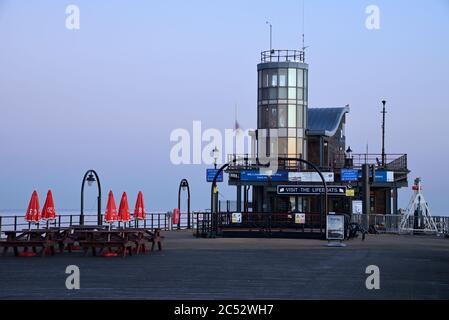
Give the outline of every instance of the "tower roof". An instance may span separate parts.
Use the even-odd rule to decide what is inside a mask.
[[[310,136],[326,136],[330,137],[335,135],[345,114],[350,112],[349,106],[344,107],[320,108],[308,108],[308,119],[307,124],[308,130],[307,134]]]

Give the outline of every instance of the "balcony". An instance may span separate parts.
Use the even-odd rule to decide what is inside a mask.
[[[380,154],[353,154],[350,159],[346,158],[345,155],[338,155],[334,156],[332,161],[326,166],[319,168],[323,171],[329,171],[331,172],[345,168],[350,169],[361,169],[363,164],[373,165],[378,169],[383,169],[387,171],[392,171],[396,173],[409,173],[407,159],[407,154],[386,154],[386,164],[383,168],[381,161],[382,157]],[[262,161],[257,158],[246,155],[228,155],[228,162],[231,163],[227,171],[254,170],[263,168],[267,160]],[[276,162],[279,170],[292,171],[311,171],[312,168],[305,168],[305,165],[296,160],[272,160]]]
[[[263,51],[261,54],[261,61],[262,63],[283,62],[291,62],[304,63],[305,61],[305,53],[304,51],[296,50],[273,50],[269,51]]]

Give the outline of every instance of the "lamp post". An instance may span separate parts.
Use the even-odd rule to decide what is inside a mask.
[[[345,166],[346,168],[350,168],[353,167],[353,152],[351,148],[352,147],[348,147],[345,154]]]
[[[101,204],[101,186],[98,174],[94,170],[91,170],[87,171],[83,178],[81,190],[81,208],[80,221],[80,225],[84,225],[84,190],[85,182],[87,182],[89,187],[93,185],[94,182],[97,182],[98,191],[97,206],[97,221],[98,225],[102,225]]]
[[[385,143],[385,138],[386,120],[386,100],[383,100],[382,102],[383,106],[383,110],[382,112],[383,116],[382,129],[382,167],[385,168],[386,162]]]
[[[181,228],[181,190],[187,190],[188,199],[187,200],[187,228],[190,229],[191,227],[190,207],[190,189],[189,184],[187,179],[183,179],[180,183],[178,193],[178,207],[179,213],[180,215],[177,229],[180,230]]]
[[[213,156],[214,160],[214,169],[217,169],[217,165],[219,150],[215,145],[215,147],[212,151]]]

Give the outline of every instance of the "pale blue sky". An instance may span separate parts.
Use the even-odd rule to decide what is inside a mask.
[[[185,177],[191,181],[193,208],[201,210],[209,207],[208,186],[204,180],[204,166],[174,166],[169,162],[170,132],[177,128],[191,128],[193,120],[202,120],[204,128],[232,128],[235,102],[239,105],[239,121],[244,128],[256,127],[256,68],[261,51],[268,48],[267,18],[274,24],[274,48],[300,48],[301,20],[301,0],[221,1],[99,1],[76,0],[70,1],[0,1],[0,209],[24,209],[34,188],[44,197],[48,187],[53,189],[57,207],[79,209],[80,182],[85,171],[93,167],[100,173],[105,195],[110,188],[118,195],[126,190],[133,204],[138,190],[143,190],[148,210],[169,210],[176,206],[178,182]],[[408,153],[411,178],[422,176],[426,195],[435,214],[448,214],[445,191],[449,176],[447,166],[449,155],[446,134],[449,100],[449,0],[413,1],[312,1],[306,0],[307,61],[310,65],[310,105],[314,107],[351,105],[346,138],[355,152],[364,152],[368,141],[371,152],[380,152],[380,99],[387,98],[389,107],[387,153]],[[65,9],[68,4],[77,4],[81,11],[81,30],[73,32],[65,29]],[[371,32],[365,28],[365,8],[371,4],[379,5],[381,15],[381,30]],[[87,195],[86,208],[95,208],[95,192],[91,190]],[[411,190],[401,192],[401,206],[406,207]],[[233,199],[233,193],[223,188],[223,195]]]

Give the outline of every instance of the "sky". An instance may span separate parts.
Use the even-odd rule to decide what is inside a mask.
[[[255,128],[257,117],[257,68],[261,51],[269,49],[269,30],[265,22],[269,20],[273,26],[273,47],[280,49],[297,49],[301,47],[302,19],[302,0],[217,1],[197,0],[186,1],[42,0],[20,1],[0,0],[0,212],[26,208],[33,189],[38,190],[42,203],[47,189],[52,188],[57,208],[79,210],[81,180],[88,168],[99,172],[105,203],[107,192],[112,189],[118,195],[125,190],[132,203],[139,190],[144,191],[147,211],[168,211],[177,206],[177,190],[181,178],[188,178],[192,191],[192,208],[199,211],[208,208],[210,186],[205,181],[205,165],[174,166],[170,160],[170,135],[173,130],[183,128],[191,132],[193,120],[201,121],[203,129],[212,128],[223,130],[234,126],[234,108],[238,105],[238,121],[243,128]],[[449,107],[449,0],[443,0],[382,0],[358,1],[304,0],[307,61],[310,67],[309,86],[309,103],[310,107],[352,106],[347,121],[347,143],[357,153],[365,152],[367,144],[371,153],[381,152],[381,99],[388,100],[386,153],[408,153],[411,183],[415,177],[422,177],[425,195],[434,215],[449,215],[445,197],[449,178],[447,163],[449,156],[446,125]],[[380,30],[370,30],[365,27],[366,7],[374,4],[380,9]],[[80,8],[80,30],[66,29],[66,7],[73,4]],[[86,209],[95,209],[96,190],[86,190]],[[221,200],[236,198],[233,189],[220,185]],[[405,208],[411,195],[411,188],[401,190],[400,206]]]

